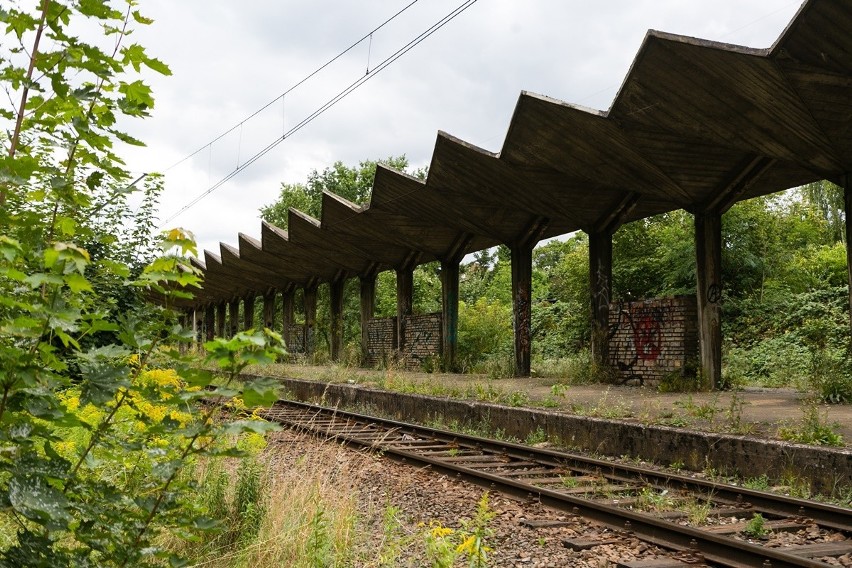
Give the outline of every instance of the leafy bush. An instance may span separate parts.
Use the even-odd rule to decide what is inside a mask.
[[[181,230],[166,231],[158,242],[151,235],[157,180],[131,180],[114,148],[120,143],[143,144],[117,128],[129,118],[146,117],[155,100],[139,74],[142,68],[169,75],[169,67],[126,39],[136,25],[151,24],[129,1],[121,11],[106,1],[13,3],[0,9],[0,79],[15,111],[0,110],[2,151],[0,159],[0,445],[0,527],[13,523],[17,534],[0,539],[0,566],[140,566],[182,562],[159,545],[163,532],[189,538],[212,524],[190,504],[197,483],[185,473],[199,455],[240,452],[211,443],[213,439],[246,431],[265,431],[269,425],[255,420],[217,422],[218,407],[197,411],[195,403],[213,381],[213,373],[191,370],[179,347],[192,340],[192,331],[181,327],[177,303],[188,300],[200,277],[185,256],[196,252],[190,235]],[[246,364],[272,360],[280,351],[280,337],[270,333],[244,333],[226,341],[219,339],[205,344],[211,359],[227,376],[213,394],[237,396],[248,406],[267,402],[276,395],[268,384],[248,384],[242,391],[229,387]],[[147,200],[135,216],[127,199],[138,191]],[[85,40],[72,34],[81,29],[90,32]],[[174,371],[155,368],[155,360]]]
[[[823,402],[836,404],[852,402],[852,362],[844,350],[834,349],[813,350],[811,357],[811,363],[809,381],[812,392]]]
[[[483,362],[493,359],[496,366],[493,374],[502,375],[506,364],[500,360],[501,355],[512,353],[512,308],[495,300],[491,302],[484,298],[480,298],[472,306],[460,301],[459,312],[458,345],[457,357],[458,365],[465,370],[477,369]]]

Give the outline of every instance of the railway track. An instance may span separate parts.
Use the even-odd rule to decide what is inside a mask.
[[[381,452],[386,457],[414,465],[424,466],[514,496],[539,500],[544,504],[616,529],[624,538],[635,537],[673,551],[672,559],[623,565],[650,568],[707,565],[742,568],[823,567],[841,565],[831,560],[852,554],[852,510],[845,508],[621,464],[582,456],[445,431],[308,404],[281,400],[258,415],[302,431]],[[806,535],[785,546],[768,546],[742,536],[754,528],[757,514],[760,531]],[[570,547],[587,547],[603,543],[576,541],[564,543]]]

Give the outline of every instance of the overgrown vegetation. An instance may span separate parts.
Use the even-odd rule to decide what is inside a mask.
[[[198,411],[195,403],[214,379],[211,372],[192,370],[178,348],[191,337],[179,324],[176,306],[200,280],[184,256],[195,251],[190,235],[176,228],[154,239],[152,215],[160,185],[156,175],[132,181],[118,154],[121,144],[142,145],[118,126],[145,117],[155,103],[142,71],[169,74],[168,66],[128,39],[135,27],[153,23],[138,11],[135,2],[41,0],[37,3],[11,2],[0,7],[0,77],[10,105],[0,107],[2,154],[0,165],[0,463],[0,566],[134,566],[179,564],[183,561],[160,543],[165,533],[190,539],[215,526],[205,511],[192,505],[198,483],[187,474],[203,456],[238,455],[240,449],[213,442],[246,432],[268,430],[271,425],[255,420],[219,421],[217,406]],[[280,353],[280,338],[270,332],[248,332],[206,344],[210,359],[226,376],[212,392],[232,396],[249,406],[269,401],[276,393],[262,380],[235,390],[233,378],[248,364],[272,360]],[[141,207],[130,208],[130,199],[142,199]],[[158,297],[156,307],[144,300]]]
[[[731,386],[793,387],[818,394],[822,402],[845,403],[852,398],[852,360],[849,355],[849,327],[843,203],[842,189],[828,182],[819,182],[794,190],[737,203],[723,218],[724,384]],[[534,250],[532,322],[533,374],[558,378],[563,383],[610,382],[615,376],[595,366],[588,355],[589,340],[588,237],[582,232],[546,243]],[[614,236],[612,302],[695,293],[694,228],[690,213],[677,211],[623,225]],[[487,374],[491,378],[509,377],[513,371],[510,249],[503,246],[474,253],[461,267],[457,370]],[[367,203],[376,162],[368,160],[353,168],[337,163],[321,172],[313,171],[306,184],[285,185],[278,201],[261,209],[264,219],[286,225],[286,206],[300,207],[311,215],[319,215],[321,190],[335,192],[356,203]],[[427,312],[440,310],[439,267],[433,262],[416,269],[415,311]],[[351,346],[347,351],[354,360],[359,352],[357,284],[353,281],[347,291],[345,340]],[[379,274],[376,305],[378,317],[395,316],[395,291],[393,271]],[[678,375],[666,378],[663,388],[674,392],[702,389],[700,381]],[[317,330],[322,335],[327,327],[327,302],[320,302]],[[403,156],[383,161],[393,167],[404,171],[409,165]],[[317,345],[321,353],[328,350],[328,338]]]
[[[141,145],[123,126],[148,114],[155,101],[143,73],[170,74],[168,66],[129,39],[135,27],[151,24],[132,0],[42,0],[37,3],[9,2],[1,7],[0,78],[10,103],[0,109],[0,384],[0,566],[113,566],[182,565],[187,557],[230,565],[348,565],[358,550],[353,528],[357,520],[351,493],[329,491],[339,478],[273,480],[258,461],[226,459],[246,455],[271,426],[248,415],[233,420],[214,405],[198,410],[197,399],[210,394],[233,398],[234,410],[247,411],[276,397],[270,381],[236,381],[248,364],[269,363],[283,352],[278,334],[251,330],[205,343],[206,362],[219,371],[201,370],[179,348],[193,338],[179,323],[179,307],[200,278],[186,257],[194,251],[191,235],[177,228],[152,238],[153,213],[161,185],[155,174],[133,180],[119,156],[122,144]],[[725,217],[726,375],[729,384],[793,385],[814,392],[814,400],[793,440],[835,444],[817,412],[819,402],[849,402],[851,393],[841,204],[837,187],[816,183],[789,195],[760,198],[736,205]],[[579,234],[540,246],[535,253],[533,318],[534,366],[561,379],[560,384],[595,381],[608,376],[588,358],[588,242]],[[511,372],[510,260],[506,246],[479,252],[462,269],[459,365],[497,379]],[[615,236],[615,301],[688,292],[694,288],[690,215],[677,212],[624,226]],[[453,529],[433,524],[412,538],[399,532],[398,509],[386,505],[377,562],[391,565],[403,546],[416,543],[436,565],[449,565],[463,556],[472,567],[486,565],[492,513],[485,494],[472,517]],[[368,161],[353,170],[339,163],[310,177],[306,185],[284,187],[281,201],[263,209],[263,217],[285,227],[290,205],[316,216],[323,189],[361,204],[367,199],[376,163]],[[417,267],[416,311],[438,311],[440,286],[437,263]],[[358,352],[356,281],[348,286],[344,337],[353,360]],[[505,392],[488,383],[475,386],[469,396],[519,405],[530,403],[525,392]],[[377,289],[377,315],[395,313],[393,273],[380,274]],[[608,401],[590,412],[613,417],[627,411]],[[328,330],[328,302],[321,300],[316,330]],[[404,156],[387,160],[393,168],[407,168]],[[304,471],[318,472],[320,463],[304,463]],[[739,413],[733,401],[728,413],[733,424]],[[204,546],[186,544],[212,533]],[[529,442],[544,441],[544,432],[534,432]]]
[[[364,452],[355,452],[335,444],[320,444],[308,435],[288,433],[283,445],[275,444],[265,447],[262,438],[248,438],[250,457],[206,460],[199,469],[203,482],[195,502],[222,521],[218,535],[201,543],[188,543],[174,539],[167,540],[167,545],[178,548],[192,563],[212,567],[246,567],[259,568],[285,566],[297,568],[409,565],[416,558],[416,565],[449,567],[462,560],[469,566],[487,566],[492,534],[490,523],[496,514],[490,509],[488,493],[483,494],[479,502],[470,504],[471,515],[458,520],[436,519],[418,522],[391,501],[382,502],[362,494],[361,485],[383,467],[378,456]],[[305,444],[312,448],[308,453],[292,449]]]

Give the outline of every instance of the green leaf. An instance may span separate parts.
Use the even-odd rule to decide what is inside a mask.
[[[67,217],[59,217],[56,222],[57,227],[59,234],[70,237],[75,235],[77,223],[73,218]]]
[[[43,258],[45,267],[51,268],[55,265],[59,258],[59,251],[55,248],[50,248],[44,249]]]
[[[144,25],[148,25],[152,24],[155,20],[142,16],[138,10],[132,12],[132,16],[137,23]]]
[[[0,235],[0,253],[7,261],[11,262],[23,252],[19,241],[5,235]]]
[[[121,141],[134,146],[144,147],[145,143],[142,141],[124,133],[117,131],[113,131],[113,134]]]
[[[76,273],[71,273],[64,277],[66,284],[72,292],[77,293],[84,291],[92,292],[93,290],[91,285],[87,279],[82,274]]]
[[[102,348],[97,348],[85,353],[81,353],[78,357],[79,364],[82,376],[80,400],[82,405],[89,402],[97,405],[103,404],[113,399],[120,388],[129,386],[129,370],[124,361],[130,352],[115,345]]]
[[[94,17],[100,19],[108,19],[115,18],[115,11],[109,8],[109,4],[101,0],[79,0],[79,4],[78,8],[81,14]]]
[[[176,459],[156,464],[151,471],[152,475],[162,481],[166,481],[173,477],[182,464],[182,460]]]
[[[67,499],[61,492],[47,484],[44,479],[34,475],[14,476],[9,482],[8,488],[11,505],[18,513],[31,520],[58,528],[66,528],[72,519],[67,510],[69,504]]]
[[[270,422],[259,420],[237,420],[228,423],[222,427],[220,431],[225,435],[234,435],[249,432],[254,432],[260,434],[265,434],[268,432],[275,431],[280,429],[280,425]]]
[[[245,385],[243,389],[242,398],[247,407],[266,406],[270,406],[278,399],[277,388],[279,386],[278,382],[270,378],[263,377],[255,379]]]
[[[38,20],[26,13],[15,11],[10,13],[10,17],[6,21],[7,25],[6,29],[7,33],[12,31],[17,37],[20,41],[23,35],[28,31],[35,30],[38,25]]]
[[[154,100],[152,96],[150,87],[140,80],[129,83],[122,82],[119,87],[119,92],[124,95],[124,103],[121,109],[126,113],[132,115],[137,115],[142,114],[148,109],[152,108],[154,104]]]
[[[4,276],[10,279],[15,281],[22,282],[26,281],[27,274],[19,270],[10,268],[0,269],[0,275]],[[5,297],[0,297],[0,303],[5,303],[8,305],[12,305],[12,299]]]
[[[44,329],[44,321],[25,316],[21,316],[12,320],[1,328],[4,334],[9,334],[10,336],[36,338],[41,336]]]
[[[63,280],[61,276],[55,274],[43,273],[36,273],[29,276],[24,280],[34,289],[39,287],[44,284],[53,285],[63,285]]]
[[[172,71],[165,63],[158,59],[150,57],[146,57],[144,62],[146,66],[147,66],[154,71],[166,76],[172,75]]]
[[[214,374],[208,370],[195,368],[189,368],[185,369],[177,370],[178,375],[190,386],[201,387],[206,387],[211,383],[214,378]]]
[[[94,190],[101,186],[104,177],[104,173],[100,171],[95,171],[90,174],[86,179],[86,185],[89,189]]]

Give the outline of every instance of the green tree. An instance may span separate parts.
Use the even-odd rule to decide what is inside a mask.
[[[404,155],[377,161],[371,160],[362,161],[357,167],[350,167],[339,161],[321,171],[311,170],[306,183],[283,184],[279,197],[274,203],[261,207],[261,218],[281,228],[287,228],[289,208],[293,208],[319,219],[321,214],[322,192],[327,191],[333,193],[356,204],[366,203],[370,197],[377,164],[381,163],[397,170],[406,171],[409,165],[407,158]]]
[[[198,285],[199,277],[184,256],[195,249],[190,236],[178,229],[164,233],[158,258],[153,258],[156,241],[150,235],[153,202],[160,188],[155,177],[133,184],[118,154],[123,144],[142,144],[118,128],[123,119],[146,117],[155,100],[140,74],[142,70],[168,74],[168,67],[128,39],[135,26],[150,24],[133,2],[41,0],[37,3],[8,3],[0,7],[3,40],[0,44],[0,80],[11,104],[0,108],[2,155],[0,159],[0,446],[0,526],[18,529],[0,551],[1,566],[117,566],[162,564],[171,555],[156,544],[161,531],[187,535],[210,524],[187,503],[192,490],[191,476],[181,474],[197,454],[229,450],[209,443],[218,435],[264,429],[263,424],[213,423],[213,407],[199,416],[193,403],[214,378],[211,373],[193,371],[175,348],[192,335],[178,324],[174,303],[191,297],[186,290]],[[270,334],[244,334],[228,342],[216,341],[207,345],[212,357],[232,378],[246,363],[268,360],[277,350],[266,347]],[[247,405],[270,399],[269,385],[254,384],[241,391]],[[138,216],[131,213],[126,200],[138,188],[147,200]],[[157,295],[164,305],[154,307],[139,300]],[[154,368],[157,361],[177,368],[179,374]],[[219,390],[226,397],[240,391]],[[88,40],[73,34],[86,31]]]
[[[803,185],[799,190],[805,203],[815,209],[826,225],[831,239],[838,242],[845,242],[845,213],[844,190],[839,186],[826,180]]]

